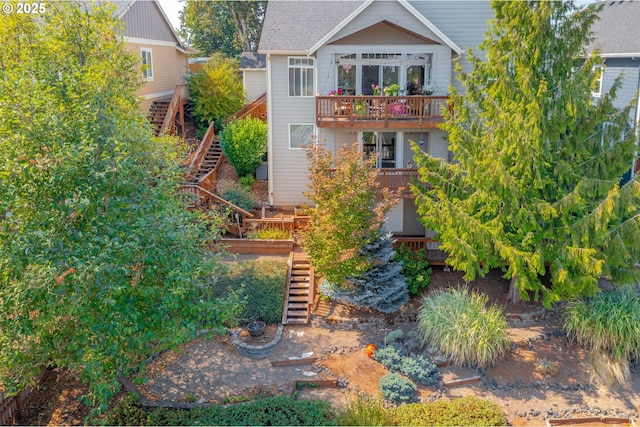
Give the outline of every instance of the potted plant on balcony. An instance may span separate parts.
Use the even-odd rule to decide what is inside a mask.
[[[400,89],[400,86],[397,84],[392,84],[384,88],[384,91],[387,96],[394,95],[392,96],[397,96]]]
[[[421,87],[418,91],[419,95],[431,95],[437,90],[438,90],[437,86],[433,84],[429,84]]]
[[[363,116],[367,114],[368,112],[368,107],[367,103],[363,100],[355,100],[353,104],[353,108],[355,113],[359,116]],[[362,94],[358,95],[361,96]]]

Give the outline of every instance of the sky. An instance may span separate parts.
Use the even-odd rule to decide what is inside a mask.
[[[171,22],[173,26],[176,30],[180,28],[180,21],[179,14],[185,5],[185,1],[173,0],[158,0],[163,10]]]

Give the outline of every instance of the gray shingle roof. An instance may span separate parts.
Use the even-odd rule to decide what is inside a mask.
[[[602,55],[629,54],[640,54],[640,1],[618,1],[603,1],[604,6],[599,15],[600,19],[594,23],[592,29],[595,39],[592,47],[597,47]]]
[[[253,52],[243,52],[240,56],[240,69],[266,69],[266,54],[260,54]]]
[[[258,51],[262,52],[271,51],[306,51],[323,37],[360,6],[364,2],[350,0],[334,1],[300,0],[293,1],[285,0],[270,0],[268,3]]]

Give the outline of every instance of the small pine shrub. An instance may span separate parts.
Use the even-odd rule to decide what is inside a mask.
[[[386,335],[385,342],[388,344],[401,340],[404,336],[404,332],[400,329],[391,332]]]
[[[403,356],[400,353],[398,349],[393,346],[389,345],[375,351],[373,356],[375,360],[381,364],[386,368],[391,371],[400,371]]]
[[[606,292],[602,292],[593,298],[576,300],[569,303],[565,311],[565,319],[564,328],[569,338],[575,340],[582,345],[586,345],[594,356],[592,362],[592,380],[606,386],[625,382],[630,378],[629,363],[631,359],[640,360],[640,302],[640,296],[632,288],[626,287]]]
[[[221,197],[226,200],[234,204],[247,211],[253,210],[256,202],[253,196],[249,192],[239,187],[231,188],[224,192]]]
[[[402,266],[402,273],[406,278],[410,295],[415,296],[420,295],[421,291],[429,285],[432,272],[426,258],[426,251],[423,247],[416,255],[407,245],[403,244],[395,250],[395,261],[401,262]]]
[[[417,403],[398,406],[390,410],[393,425],[404,426],[429,425],[438,426],[507,426],[507,420],[499,405],[489,401],[473,396],[467,396],[449,401],[443,400],[421,404]]]
[[[446,356],[457,366],[474,366],[485,367],[494,365],[497,360],[505,355],[509,347],[510,343],[507,331],[509,327],[501,309],[495,306],[487,306],[488,296],[464,289],[441,290],[434,292],[424,299],[418,317],[418,331],[424,344],[427,343]]]
[[[387,400],[398,403],[411,401],[414,397],[416,389],[415,384],[408,379],[396,373],[389,373],[380,379],[379,383],[382,395]]]
[[[440,378],[440,374],[436,366],[428,359],[419,355],[413,357],[402,355],[400,351],[391,344],[381,349],[378,349],[374,354],[374,359],[380,363],[389,370],[395,372],[399,372],[405,375],[411,379],[425,385],[434,385]]]
[[[403,357],[400,372],[412,379],[424,385],[432,385],[438,382],[440,378],[440,374],[435,364],[428,359],[420,355],[410,357],[407,356]]]
[[[402,274],[402,265],[398,262],[393,261],[394,252],[390,233],[387,233],[365,245],[362,253],[369,261],[371,267],[361,275],[347,277],[346,286],[334,284],[324,280],[320,283],[320,290],[327,296],[355,306],[372,308],[383,313],[392,313],[401,309],[408,302],[409,297],[406,278]]]

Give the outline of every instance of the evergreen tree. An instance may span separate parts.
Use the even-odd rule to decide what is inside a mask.
[[[362,274],[357,276],[349,276],[341,286],[337,286],[325,280],[321,283],[320,288],[325,295],[343,302],[361,307],[373,308],[383,313],[391,313],[397,311],[408,302],[409,296],[407,280],[402,272],[402,263],[394,260],[395,255],[391,233],[387,233],[363,246],[362,254],[369,262],[370,268]]]
[[[599,6],[576,8],[572,1],[493,1],[495,18],[481,47],[487,54],[484,61],[468,53],[474,67],[470,74],[459,73],[466,92],[460,95],[452,89],[451,104],[454,110],[442,128],[448,132],[449,148],[455,157],[452,164],[422,154],[414,145],[421,181],[427,184],[414,186],[419,212],[425,225],[436,231],[452,266],[465,272],[467,281],[486,274],[491,268],[501,268],[512,282],[511,299],[528,298],[530,292],[546,306],[563,299],[597,293],[599,276],[603,275],[621,283],[640,279],[636,264],[640,255],[640,233],[638,222],[639,184],[634,180],[620,187],[621,177],[629,168],[637,147],[635,135],[629,126],[629,107],[618,111],[612,104],[619,82],[599,99],[592,98],[592,89],[598,80],[594,69],[602,63],[595,54],[587,55],[584,47],[591,39],[590,26],[597,17]],[[550,272],[551,287],[541,278]]]

